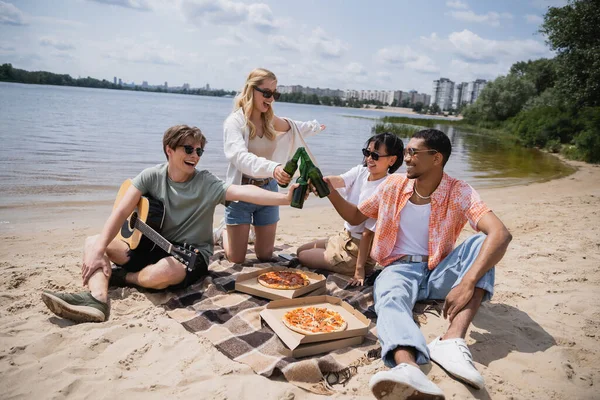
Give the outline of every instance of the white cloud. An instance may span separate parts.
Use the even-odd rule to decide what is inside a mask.
[[[26,25],[27,21],[25,16],[22,11],[12,4],[4,1],[0,1],[0,24],[13,25],[17,26],[22,25]]]
[[[264,33],[270,32],[278,28],[271,10],[269,6],[263,3],[255,3],[247,4],[230,0],[182,0],[180,6],[185,18],[189,21],[198,25],[204,25],[206,22],[217,25],[233,25],[246,24]]]
[[[231,47],[238,47],[245,43],[246,39],[241,35],[234,31],[231,35],[227,36],[220,37],[215,40],[215,42],[218,46]]]
[[[365,67],[361,64],[357,62],[351,62],[345,67],[345,71],[350,74],[355,75],[362,76],[367,75],[367,71]]]
[[[529,14],[525,16],[525,18],[528,23],[538,25],[542,23],[543,22],[543,18],[537,15],[536,15]]]
[[[250,58],[246,56],[239,56],[235,57],[232,57],[226,60],[226,65],[232,68],[233,69],[240,69],[244,70],[245,73],[248,68],[248,66],[250,62]]]
[[[62,19],[46,16],[30,16],[29,19],[34,23],[44,23],[52,25],[57,25],[70,27],[75,28],[85,27],[85,24],[79,21],[68,20]]]
[[[418,72],[429,73],[435,73],[439,72],[439,69],[433,60],[429,56],[418,53],[409,46],[399,47],[395,47],[383,48],[378,51],[376,55],[379,63],[398,67],[411,69]]]
[[[298,51],[302,48],[297,42],[292,39],[285,36],[270,36],[268,41],[278,49],[285,51]]]
[[[107,44],[103,44],[104,46],[109,45],[108,49],[104,51],[104,55],[108,58],[127,63],[132,63],[162,65],[190,66],[197,62],[198,56],[193,53],[185,53],[169,45],[165,45],[156,41],[149,41],[141,43],[139,40],[125,39],[120,39],[117,43]]]
[[[47,37],[41,37],[39,41],[39,44],[46,47],[50,47],[54,48],[58,50],[70,50],[75,49],[75,46],[71,43],[67,41],[60,40],[53,37],[45,36]]]
[[[510,40],[502,41],[485,39],[466,29],[461,32],[454,32],[448,36],[451,51],[465,61],[479,63],[494,63],[503,60],[508,60],[512,62],[545,56],[549,55],[549,51],[543,43],[531,39],[519,40]]]
[[[568,0],[532,0],[531,3],[534,7],[545,10],[549,7],[562,7],[568,4]]]
[[[141,11],[148,11],[152,9],[151,2],[148,0],[88,0],[93,1],[99,3],[123,7]]]
[[[446,6],[451,7],[449,8],[463,9],[467,9],[469,8],[468,4],[459,0],[454,0],[456,1],[446,1]]]
[[[443,46],[444,44],[443,42],[435,32],[431,32],[430,36],[421,36],[419,40],[419,44],[433,51],[438,51],[443,50]]]
[[[291,62],[287,59],[283,57],[275,56],[265,56],[263,60],[265,65],[267,69],[276,69],[271,67],[271,66],[280,67],[285,66]]]
[[[499,26],[501,19],[511,19],[513,18],[512,14],[508,13],[489,12],[486,14],[477,14],[471,10],[464,11],[450,11],[449,14],[455,19],[468,22],[483,23],[488,24],[492,26]]]
[[[340,58],[347,51],[349,46],[345,43],[338,39],[333,37],[325,32],[322,28],[316,28],[308,39],[308,41],[316,55],[322,58]]]

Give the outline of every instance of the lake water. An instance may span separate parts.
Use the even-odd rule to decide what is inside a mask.
[[[171,94],[65,87],[0,83],[0,209],[6,214],[10,209],[43,204],[73,204],[112,200],[123,179],[133,177],[144,168],[166,161],[161,146],[162,136],[167,127],[177,124],[197,125],[207,137],[208,143],[199,166],[224,178],[227,164],[223,153],[222,122],[232,110],[233,99]],[[485,136],[467,133],[451,127],[442,126],[453,142],[453,153],[445,169],[450,175],[466,180],[477,188],[518,184],[554,178],[571,172],[555,158],[534,150],[520,148]],[[277,114],[301,121],[316,119],[327,126],[326,131],[308,139],[308,144],[325,175],[340,174],[362,161],[361,149],[371,133],[371,127],[386,113],[370,110],[278,103],[274,107]]]

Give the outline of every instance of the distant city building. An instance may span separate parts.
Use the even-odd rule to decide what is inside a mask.
[[[456,109],[463,105],[467,104],[472,104],[476,101],[484,87],[487,85],[487,81],[483,79],[478,79],[471,82],[463,82],[457,85],[456,85],[453,98],[453,108]]]
[[[118,85],[121,86],[122,86],[122,80],[120,77],[118,80]]]
[[[405,99],[408,106],[414,106],[418,101],[427,106],[430,104],[431,96],[424,94],[420,94],[415,91],[405,92],[398,90],[393,91],[387,90],[358,90],[350,89],[345,91],[337,89],[304,87],[300,85],[278,85],[277,89],[280,93],[285,94],[301,93],[307,95],[316,95],[319,97],[329,96],[327,97],[338,97],[345,100],[355,99],[361,101],[376,101],[388,105],[395,103],[400,106]]]
[[[487,80],[482,79],[478,79],[471,83],[473,83],[473,87],[472,98],[471,103],[475,102],[479,96],[484,87],[487,85]]]
[[[320,97],[326,96],[333,97],[338,97],[343,98],[345,95],[344,91],[335,89],[323,88],[318,88],[304,87],[299,85],[285,86],[281,85],[276,87],[278,92],[287,94],[296,93],[301,93],[307,95],[316,95]]]
[[[148,86],[149,86],[147,81],[143,81],[142,86],[142,88],[148,88]]]
[[[116,75],[113,79],[113,82],[116,86],[117,82],[117,79]]]
[[[209,84],[207,83],[205,87],[205,90],[210,91],[211,89]]]
[[[188,83],[184,83],[182,87],[183,90],[188,90],[190,89],[190,85]]]
[[[441,78],[438,80],[433,80],[432,103],[437,104],[441,110],[447,110],[451,108],[453,103],[454,93],[454,82],[446,78]]]

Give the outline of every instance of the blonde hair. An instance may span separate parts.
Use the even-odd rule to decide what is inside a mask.
[[[254,98],[255,88],[262,84],[266,80],[270,79],[271,80],[278,81],[274,73],[268,70],[261,68],[256,68],[249,73],[244,86],[241,92],[236,98],[234,104],[235,110],[242,108],[246,121],[246,124],[249,128],[250,132],[249,139],[256,137],[256,127],[250,120],[254,107]],[[273,126],[274,113],[271,106],[267,111],[261,114],[263,133],[269,140],[274,140],[276,136],[276,132]]]

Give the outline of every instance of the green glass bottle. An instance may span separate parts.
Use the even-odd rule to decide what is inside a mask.
[[[285,165],[283,169],[290,177],[293,177],[298,167],[298,162],[300,158],[305,151],[304,147],[299,147],[296,151],[294,155]],[[289,183],[285,185],[279,185],[284,188],[288,186],[289,184]]]
[[[302,209],[305,199],[306,193],[308,189],[308,183],[301,175],[296,182],[300,185],[294,189],[294,192],[292,196],[292,200],[290,204],[291,207]]]
[[[306,152],[304,152],[304,156],[303,161],[306,172],[306,179],[310,181],[315,188],[320,198],[326,197],[331,193],[327,184],[323,179],[323,175],[318,167],[316,167]]]

